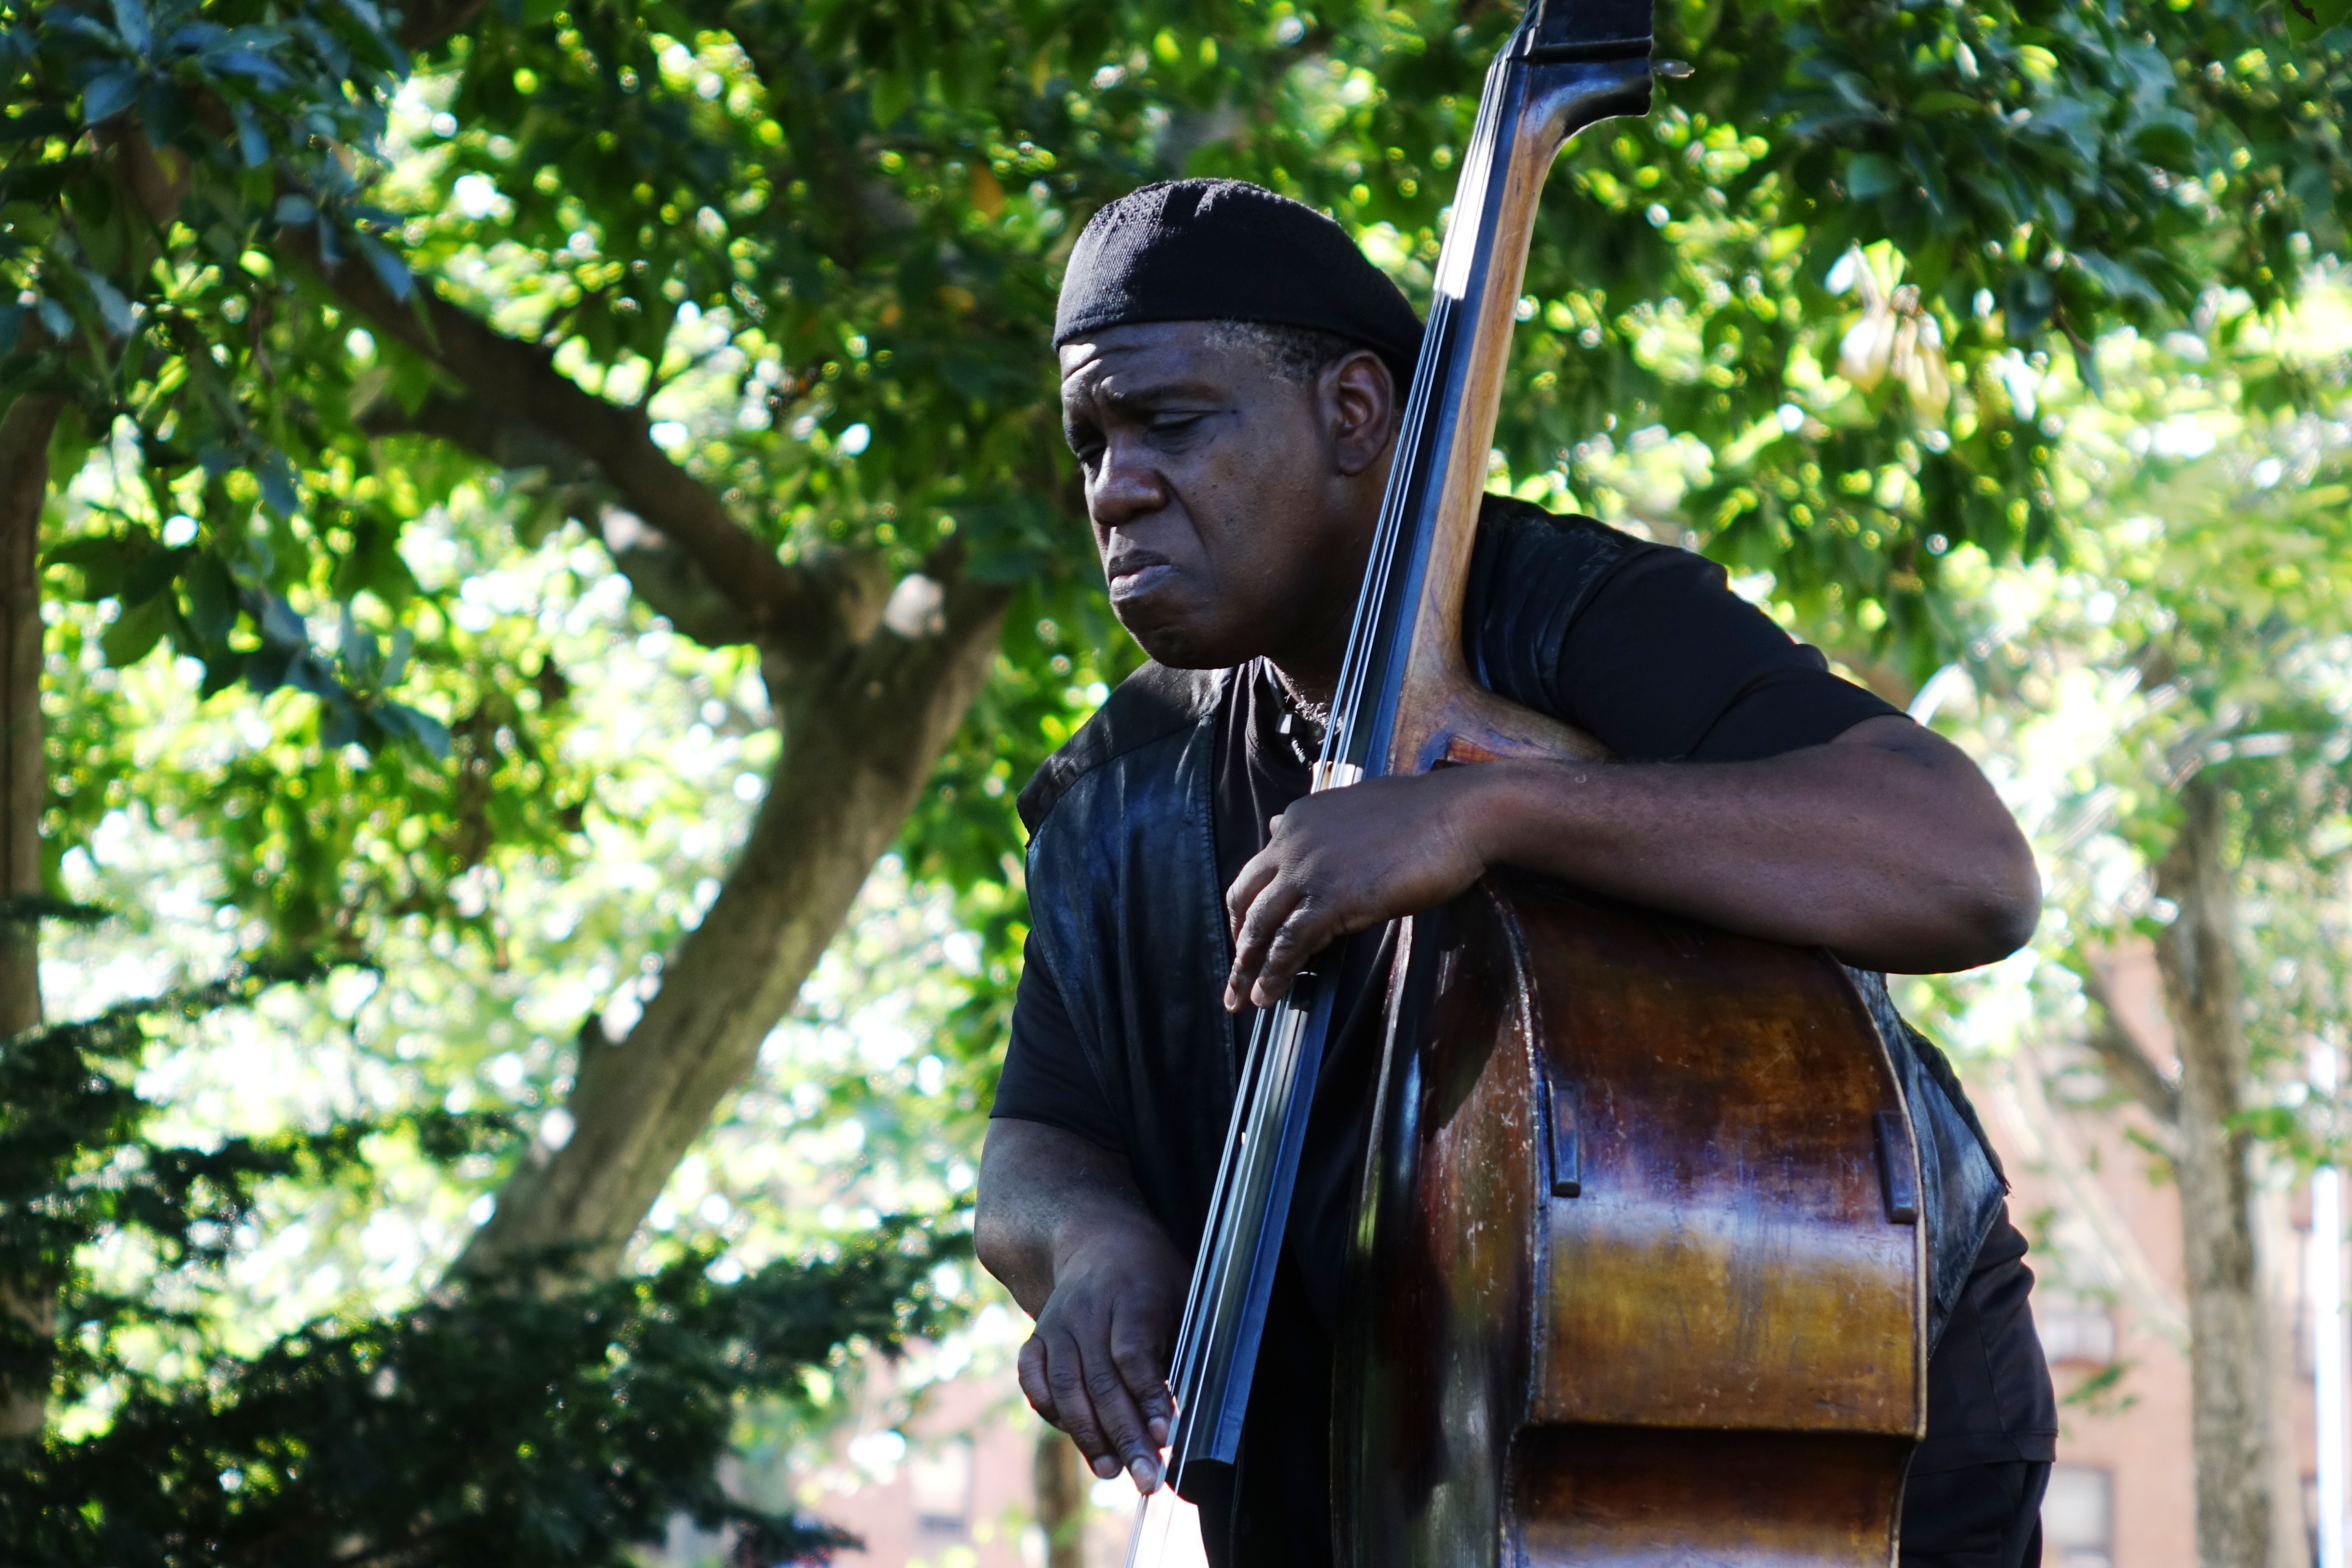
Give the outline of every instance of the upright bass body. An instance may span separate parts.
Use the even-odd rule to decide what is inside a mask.
[[[1448,907],[1412,921],[1391,984],[1388,1044],[1334,1411],[1335,1536],[1349,1568],[1593,1565],[1886,1568],[1908,1454],[1924,1430],[1925,1288],[1916,1150],[1888,1053],[1844,970],[1827,955],[1738,937],[1531,881],[1493,878]],[[1467,671],[1460,617],[1516,309],[1544,176],[1564,140],[1590,124],[1649,109],[1652,0],[1535,0],[1490,73],[1433,280],[1432,305],[1315,786],[1507,758],[1602,761],[1599,743],[1480,689]],[[1256,1024],[1175,1354],[1171,1479],[1234,1462],[1334,991],[1310,973]],[[1129,1563],[1153,1562],[1170,1514],[1140,1513]]]
[[[1357,1247],[1359,1282],[1335,1376],[1335,1521],[1342,1562],[1362,1568],[1708,1564],[1885,1568],[1892,1557],[1903,1474],[1924,1426],[1925,1287],[1916,1151],[1888,1052],[1844,970],[1829,956],[1728,934],[1532,881],[1492,878],[1450,907],[1412,920],[1391,985],[1389,1045]],[[1535,210],[1549,166],[1565,138],[1597,121],[1649,108],[1650,0],[1536,0],[1491,73],[1435,279],[1430,321],[1374,566],[1358,617],[1364,673],[1334,710],[1335,782],[1506,757],[1600,760],[1597,743],[1480,689],[1464,664],[1463,592]]]
[[[1909,1128],[1886,1051],[1843,970],[1827,956],[1745,939],[1530,881],[1494,881],[1412,925],[1391,988],[1391,1044],[1357,1263],[1363,1272],[1337,1380],[1341,1561],[1370,1565],[1887,1564],[1903,1474],[1924,1416],[1923,1260]]]

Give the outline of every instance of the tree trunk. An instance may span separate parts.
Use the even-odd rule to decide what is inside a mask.
[[[1037,1522],[1044,1540],[1046,1568],[1085,1568],[1085,1527],[1088,1490],[1093,1479],[1076,1446],[1064,1433],[1046,1426],[1037,1435],[1033,1461],[1033,1479]]]
[[[2256,1265],[2247,1135],[2228,1124],[2241,1110],[2248,1067],[2231,877],[2224,861],[2225,814],[2221,793],[2210,779],[2200,774],[2183,789],[2184,821],[2157,875],[2158,889],[2178,910],[2158,944],[2158,958],[2181,1066],[2179,1144],[2174,1165],[2180,1194],[2191,1338],[2192,1418],[2198,1551],[2201,1568],[2272,1568],[2274,1513],[2269,1321]]]
[[[40,523],[47,489],[47,447],[63,404],[52,395],[17,397],[0,419],[0,896],[15,903],[14,911],[0,920],[0,1039],[39,1026],[43,1016],[37,969],[38,922],[27,906],[43,892],[40,822],[45,802],[44,734],[40,701],[43,643],[38,567]],[[46,1342],[55,1331],[54,1282],[37,1279],[0,1279],[0,1311]],[[0,1438],[29,1436],[39,1432],[45,1422],[47,1387],[0,1384]]]
[[[506,336],[426,288],[415,302],[396,301],[370,269],[352,262],[329,268],[310,237],[289,231],[279,241],[383,331],[429,357],[469,388],[464,413],[447,404],[425,413],[432,432],[489,454],[517,434],[557,440],[589,463],[641,526],[656,533],[734,608],[760,648],[786,746],[745,846],[706,918],[668,956],[660,987],[625,1041],[608,1042],[587,1027],[565,1119],[549,1119],[563,1136],[535,1141],[457,1265],[475,1272],[568,1250],[568,1268],[609,1273],[676,1166],[726,1096],[750,1077],[761,1042],[784,1015],[915,802],[993,659],[1007,588],[963,582],[945,589],[933,609],[893,628],[855,565],[813,552],[788,566],[769,542],[736,521],[719,496],[652,442],[643,410],[610,405],[554,369],[551,350]],[[632,547],[608,537],[608,542],[625,568]]]
[[[884,627],[817,668],[776,672],[770,680],[786,744],[745,847],[705,919],[671,952],[658,990],[626,1038],[608,1044],[586,1030],[561,1148],[539,1140],[499,1194],[496,1213],[473,1237],[457,1267],[475,1271],[566,1247],[572,1267],[608,1274],[680,1160],[727,1095],[750,1077],[762,1041],[783,1016],[843,921],[872,867],[898,833],[994,658],[1005,591],[968,585],[950,592],[941,621],[910,639]]]

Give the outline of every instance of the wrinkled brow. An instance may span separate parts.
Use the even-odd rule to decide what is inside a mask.
[[[1114,380],[1107,386],[1101,379],[1078,387],[1072,401],[1080,405],[1120,412],[1145,410],[1171,402],[1186,400],[1221,399],[1221,392],[1207,383],[1183,376],[1126,386]]]

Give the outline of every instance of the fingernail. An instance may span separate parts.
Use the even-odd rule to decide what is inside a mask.
[[[1163,1418],[1155,1417],[1149,1424],[1149,1430],[1155,1447],[1165,1447],[1169,1440],[1169,1423]]]
[[[1112,1479],[1119,1474],[1119,1468],[1115,1458],[1106,1456],[1093,1461],[1092,1468],[1093,1473],[1100,1479]]]
[[[1139,1458],[1129,1464],[1129,1471],[1139,1491],[1148,1494],[1156,1489],[1159,1483],[1159,1468],[1150,1461]]]

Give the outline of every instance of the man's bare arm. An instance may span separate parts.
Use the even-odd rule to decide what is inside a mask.
[[[1101,1479],[1127,1471],[1146,1492],[1159,1484],[1158,1457],[1174,1411],[1165,1380],[1187,1278],[1185,1261],[1145,1206],[1125,1159],[1078,1136],[1046,1124],[1000,1117],[991,1122],[980,1173],[975,1228],[977,1256],[1037,1322],[1017,1369],[1024,1392],[1043,1417],[1071,1436]]]
[[[1638,764],[1487,763],[1365,784],[1298,801],[1278,822],[1271,843],[1243,871],[1227,896],[1237,935],[1227,1005],[1265,1005],[1283,993],[1303,962],[1339,935],[1445,902],[1493,866],[1516,866],[1754,936],[1828,948],[1850,963],[1910,973],[1969,968],[2007,955],[2030,937],[2039,910],[2040,886],[2029,847],[1988,783],[1964,752],[1924,728],[1891,715],[1863,721],[1828,743],[1748,763]]]

